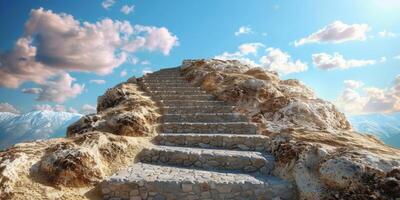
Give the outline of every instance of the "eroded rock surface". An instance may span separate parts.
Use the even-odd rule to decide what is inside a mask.
[[[134,162],[135,157],[141,150],[145,146],[149,145],[147,138],[142,138],[122,136],[99,132],[92,132],[72,138],[64,138],[41,141],[29,143],[21,143],[3,152],[0,152],[0,199],[94,199],[99,198],[99,193],[85,194],[94,189],[96,184],[116,171]]]
[[[86,115],[72,125],[68,127],[67,136],[70,137],[92,131],[97,131],[106,132],[118,135],[135,136],[148,136],[155,135],[155,128],[153,125],[156,121],[159,115],[156,110],[156,107],[153,101],[149,97],[144,96],[138,85],[134,84],[134,77],[125,82],[118,85],[106,91],[105,94],[98,98],[97,114]]]
[[[351,127],[344,114],[338,111],[333,104],[318,98],[314,95],[313,91],[297,80],[280,80],[277,73],[254,67],[235,61],[226,61],[211,59],[213,60],[188,60],[184,61],[181,67],[183,73],[186,78],[194,84],[201,87],[208,92],[213,94],[221,100],[233,103],[243,112],[247,113],[251,117],[254,122],[258,122],[264,132],[272,132],[277,133],[285,129],[291,128],[324,131],[335,131],[350,130]]]
[[[0,199],[98,199],[102,198],[96,186],[105,178],[135,162],[136,155],[146,146],[150,146],[151,137],[143,137],[154,135],[155,125],[158,115],[154,102],[148,97],[144,96],[136,82],[135,77],[109,90],[98,99],[98,112],[84,117],[69,127],[67,132],[68,138],[63,138],[37,141],[28,143],[20,143],[0,153]],[[130,136],[142,136],[140,137],[128,137]]]
[[[213,94],[220,100],[224,100],[236,106],[237,111],[247,114],[250,120],[257,123],[261,133],[269,136],[269,150],[276,158],[276,164],[273,174],[294,184],[297,188],[300,199],[391,199],[400,198],[398,171],[400,164],[400,150],[385,145],[375,137],[362,135],[353,131],[344,114],[338,111],[332,103],[317,98],[311,90],[297,80],[280,80],[276,73],[257,68],[234,61],[212,60],[190,60],[184,61],[181,67],[182,74],[192,83]]]

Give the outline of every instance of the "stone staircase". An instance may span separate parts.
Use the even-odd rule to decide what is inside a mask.
[[[267,137],[257,134],[256,125],[249,122],[245,116],[234,112],[234,107],[216,99],[199,88],[191,85],[180,75],[179,68],[166,69],[144,76],[141,83],[144,88],[161,107],[163,114],[161,118],[160,133],[154,140],[154,145],[145,148],[138,156],[138,162],[126,169],[120,171],[110,177],[102,183],[102,193],[104,199],[129,199],[133,200],[146,199],[160,200],[167,199],[295,199],[295,194],[293,186],[284,180],[269,175],[274,167],[274,157],[266,153]]]

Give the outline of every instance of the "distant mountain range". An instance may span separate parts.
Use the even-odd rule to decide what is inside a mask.
[[[400,113],[394,113],[390,114],[371,114],[365,115],[349,116],[348,118],[352,125],[355,130],[362,133],[366,133],[377,136],[379,138],[384,142],[389,145],[395,147],[400,148]]]
[[[0,112],[0,149],[6,148],[16,143],[40,139],[53,138],[60,137],[64,137],[66,132],[66,128],[72,123],[78,120],[83,115],[76,113],[60,112],[50,111],[44,110],[46,111],[34,111],[19,115],[7,112]]]

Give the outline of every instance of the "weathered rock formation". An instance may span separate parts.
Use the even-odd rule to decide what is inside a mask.
[[[316,98],[312,91],[297,80],[280,80],[276,73],[242,64],[237,61],[212,60],[186,60],[179,68],[165,69],[138,79],[133,78],[109,90],[98,99],[98,113],[84,117],[69,127],[68,138],[47,140],[20,144],[0,153],[0,199],[106,199],[115,197],[125,199],[284,199],[400,199],[400,150],[387,146],[372,136],[365,136],[354,132],[343,114],[338,111],[332,103]]]
[[[220,99],[235,105],[237,111],[244,113],[254,122],[258,123],[259,128],[263,135],[269,136],[269,151],[276,157],[276,164],[273,174],[295,184],[301,199],[387,199],[400,198],[400,180],[392,177],[398,174],[400,163],[400,150],[387,146],[372,136],[364,136],[352,131],[350,125],[343,114],[338,111],[333,104],[315,97],[311,90],[296,80],[280,80],[275,73],[245,65],[235,61],[207,60],[188,60],[183,62],[181,69],[183,76],[193,84],[198,86]]]
[[[157,108],[154,102],[148,97],[143,95],[143,92],[137,87],[139,87],[136,83],[136,78],[133,77],[126,82],[118,85],[113,88],[106,91],[105,94],[98,98],[97,114],[93,114],[82,117],[80,120],[68,127],[67,136],[70,137],[88,132],[95,131],[107,132],[118,135],[135,136],[150,136],[156,134],[154,125],[159,115],[156,110]]]
[[[103,96],[99,97],[98,113],[83,117],[68,128],[68,138],[53,139],[19,144],[0,153],[0,199],[102,199],[96,187],[97,184],[107,177],[133,163],[137,155],[143,147],[149,146],[151,137],[143,137],[154,135],[158,115],[156,104],[148,97],[144,96],[136,84],[136,78],[131,78],[126,82],[108,90]],[[128,137],[130,136],[143,136],[141,137]]]

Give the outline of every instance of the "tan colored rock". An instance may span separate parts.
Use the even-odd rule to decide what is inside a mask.
[[[78,121],[68,127],[67,136],[70,137],[85,133],[87,132],[96,131],[106,132],[118,135],[137,136],[146,136],[155,135],[155,129],[154,124],[159,116],[154,102],[149,98],[151,97],[144,96],[139,86],[130,81],[118,85],[113,88],[106,91],[106,93],[98,98],[98,105],[97,107],[98,113],[84,116]]]
[[[273,175],[287,180],[296,185],[300,199],[391,199],[400,198],[399,189],[400,185],[397,171],[400,164],[400,150],[387,146],[372,136],[366,136],[352,131],[351,126],[343,113],[339,112],[333,104],[316,97],[313,91],[297,80],[280,80],[277,73],[239,63],[238,61],[224,61],[212,59],[210,60],[192,60],[184,61],[181,67],[184,76],[194,84],[201,87],[221,100],[227,101],[237,106],[237,111],[246,113],[250,120],[259,124],[259,129],[264,134],[269,135],[270,140],[269,144],[270,150],[276,157],[276,163]]]
[[[109,90],[99,98],[98,113],[85,116],[68,128],[68,138],[54,139],[17,144],[7,150],[0,152],[0,199],[102,199],[96,185],[106,177],[135,162],[135,158],[144,146],[149,146],[150,137],[127,137],[131,136],[149,136],[154,135],[155,125],[158,115],[157,108],[152,100],[143,94],[134,77],[125,82]]]
[[[277,73],[268,71],[241,63],[237,61],[225,61],[212,59],[210,60],[190,60],[184,61],[181,67],[183,73],[192,83],[201,87],[221,99],[232,103],[239,107],[239,110],[246,113],[253,118],[253,121],[260,122],[260,128],[267,133],[276,133],[282,130],[290,128],[313,130],[322,130],[332,132],[346,130],[350,130],[351,127],[345,116],[336,109],[334,105],[326,101],[316,98],[312,90],[307,87],[297,80],[280,80]]]

